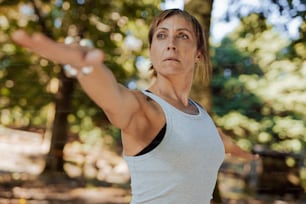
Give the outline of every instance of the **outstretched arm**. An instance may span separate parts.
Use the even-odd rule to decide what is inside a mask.
[[[231,138],[227,135],[219,128],[218,127],[218,131],[220,135],[224,145],[226,154],[228,154],[237,157],[247,160],[251,160],[258,159],[258,155],[255,155],[249,152],[242,149],[236,144],[233,142]]]
[[[93,66],[93,72],[88,75],[77,77],[83,89],[96,104],[103,109],[110,121],[116,126],[123,129],[128,125],[129,121],[137,107],[138,103],[133,93],[123,86],[118,84],[112,72],[103,64],[104,56],[103,51],[95,49],[86,52],[80,47],[74,46],[56,42],[50,39],[43,34],[37,33],[30,35],[23,31],[20,30],[13,33],[12,38],[16,43],[26,48],[39,55],[57,63],[64,64],[69,64],[81,72],[82,67],[89,66]]]

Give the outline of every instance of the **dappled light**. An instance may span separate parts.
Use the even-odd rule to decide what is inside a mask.
[[[239,26],[212,49],[214,76],[212,83],[212,88],[214,95],[214,116],[216,123],[233,136],[241,147],[255,152],[261,155],[263,172],[258,173],[257,190],[261,194],[278,194],[277,192],[287,193],[291,195],[293,200],[298,199],[294,196],[306,190],[305,163],[305,152],[306,142],[305,138],[306,126],[306,94],[305,90],[306,84],[304,71],[305,67],[305,57],[300,57],[299,51],[306,48],[295,50],[294,41],[280,32],[260,14],[252,13],[241,18]],[[247,64],[243,59],[249,59]],[[301,45],[297,39],[297,45]],[[221,178],[226,179],[225,174]],[[277,188],[282,185],[282,189]],[[268,179],[273,177],[276,179]]]
[[[134,90],[147,88],[152,81],[152,74],[147,35],[149,24],[154,16],[161,10],[160,1],[153,0],[141,1],[88,1],[84,0],[70,1],[20,1],[0,0],[0,199],[0,203],[15,203],[22,204],[33,203],[116,203],[127,204],[130,200],[130,177],[127,166],[122,157],[122,144],[120,131],[109,123],[105,114],[83,91],[75,79],[67,78],[62,71],[64,65],[49,61],[31,53],[13,43],[11,39],[11,33],[21,28],[31,33],[38,31],[57,41],[84,47],[102,49],[105,55],[105,63],[111,70],[120,83]],[[288,0],[280,1],[271,0],[263,2],[257,1],[222,0],[223,7],[228,2],[227,12],[217,19],[209,19],[211,12],[208,0],[185,1],[185,9],[198,18],[208,32],[211,26],[219,23],[224,26],[219,32],[227,33],[222,39],[217,40],[210,35],[210,53],[213,70],[211,81],[203,83],[195,82],[190,96],[207,109],[217,126],[225,132],[244,150],[258,154],[260,159],[252,161],[248,161],[227,155],[219,173],[217,189],[223,204],[305,204],[306,194],[306,84],[305,7],[300,0],[292,1]],[[292,27],[296,28],[294,35],[290,35]],[[224,29],[233,28],[229,33]]]
[[[2,152],[0,156],[0,169],[4,172],[3,177],[0,174],[0,180],[7,182],[7,179],[11,179],[24,180],[36,177],[40,175],[43,171],[45,167],[45,157],[49,150],[49,146],[50,142],[47,137],[44,138],[42,132],[32,132],[12,129],[6,128],[0,126],[0,148]]]
[[[102,145],[103,141],[97,137],[96,140],[91,144],[87,142],[76,141],[72,141],[66,144],[64,150],[64,169],[68,175],[72,178],[85,178],[94,180],[103,181],[116,184],[126,184],[129,180],[129,173],[125,162],[121,156],[110,150],[106,143]],[[112,137],[110,136],[104,136],[107,137]]]

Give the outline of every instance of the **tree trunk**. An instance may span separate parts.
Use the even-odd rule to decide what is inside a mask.
[[[71,104],[72,96],[74,89],[74,85],[75,81],[65,76],[63,69],[61,69],[58,78],[60,82],[59,89],[55,97],[55,113],[54,120],[52,128],[52,134],[51,139],[50,150],[47,158],[45,171],[49,171],[53,172],[58,171],[63,171],[63,149],[65,144],[67,140],[68,132],[68,126],[67,117],[71,110]],[[52,32],[48,28],[41,14],[40,13],[40,9],[37,5],[35,0],[31,0],[35,13],[38,17],[38,21],[42,29],[43,33],[52,39],[54,39]]]
[[[68,128],[67,116],[71,111],[71,107],[72,93],[73,95],[75,80],[68,78],[64,75],[63,70],[59,74],[60,86],[55,98],[55,115],[52,130],[51,145],[49,154],[47,159],[46,170],[53,172],[56,171],[63,171],[63,149],[68,137]]]
[[[204,29],[205,35],[205,40],[207,44],[208,49],[209,47],[209,40],[210,30],[211,16],[213,1],[214,0],[187,0],[185,6],[185,10],[189,12],[197,18],[201,24]],[[212,98],[211,94],[210,83],[209,82],[204,84],[200,83],[195,83],[193,87],[193,89],[191,93],[192,97],[199,102],[206,108],[208,112],[210,112],[212,107]],[[209,48],[207,51],[209,57]]]

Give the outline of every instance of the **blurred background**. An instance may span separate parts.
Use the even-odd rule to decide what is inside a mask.
[[[166,1],[156,0],[135,1],[131,0],[50,0],[0,0],[0,199],[1,203],[128,203],[130,198],[129,185],[129,175],[126,165],[121,156],[122,152],[119,130],[110,125],[104,114],[83,92],[75,79],[67,78],[62,71],[62,65],[47,61],[15,45],[10,38],[12,32],[21,28],[31,32],[42,32],[57,41],[67,43],[78,42],[83,46],[92,46],[102,49],[106,54],[106,62],[121,83],[132,89],[145,89],[150,82],[147,34],[149,25],[153,17],[163,9],[176,7],[183,9],[196,16],[205,29],[213,68],[212,80],[204,85],[195,80],[191,97],[204,105],[218,126],[244,149],[259,154],[261,159],[254,161],[246,161],[228,156],[221,167],[215,193],[214,203],[269,204],[306,204],[306,198],[306,62],[306,23],[305,19],[306,5],[305,0],[170,0]]]

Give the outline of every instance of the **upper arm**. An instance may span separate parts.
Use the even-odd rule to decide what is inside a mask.
[[[233,143],[231,139],[232,138],[230,138],[226,135],[225,134],[219,127],[218,130],[218,131],[224,145],[225,151],[226,153],[230,153],[231,151],[232,145],[233,147]]]
[[[220,135],[223,142],[225,148],[225,152],[230,155],[238,157],[244,159],[248,160],[257,159],[258,157],[250,152],[246,151],[242,149],[235,143],[234,143],[232,139],[227,135],[219,128],[218,127],[218,131]]]
[[[139,98],[139,91],[131,90],[119,83],[117,81],[114,75],[110,69],[105,65],[98,62],[97,64],[93,64],[95,70],[89,75],[79,78],[79,81],[83,89],[87,94],[104,112],[111,123],[115,126],[121,129],[124,129],[129,126],[131,120],[137,112],[141,111],[141,106]]]
[[[110,122],[118,128],[123,129],[128,125],[135,112],[139,111],[140,106],[139,101],[136,96],[135,91],[129,89],[118,83],[113,74],[104,64],[99,64],[95,66],[93,73],[89,75],[79,78],[79,81],[83,89],[87,94],[105,113]]]
[[[136,91],[129,90],[121,85],[119,83],[120,95],[120,99],[117,100],[119,101],[113,101],[113,107],[109,109],[105,109],[104,111],[111,123],[122,130],[126,129],[130,126],[130,122],[134,120],[132,119],[140,114],[137,113],[141,111],[141,105],[136,93]]]

